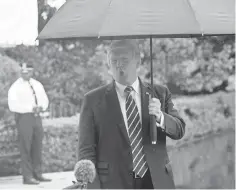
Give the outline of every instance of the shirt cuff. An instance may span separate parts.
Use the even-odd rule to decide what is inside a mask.
[[[156,121],[157,128],[158,127],[162,127],[160,128],[164,129],[164,116],[162,112],[161,113],[161,119],[160,123]]]

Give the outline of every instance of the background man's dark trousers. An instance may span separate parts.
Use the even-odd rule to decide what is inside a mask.
[[[34,178],[38,176],[41,176],[42,172],[41,173],[42,153],[42,148],[43,132],[42,121],[40,117],[41,116],[36,116],[35,117],[33,113],[27,113],[23,114],[16,114],[16,124],[18,131],[19,148],[21,156],[21,166],[23,178],[26,179]]]

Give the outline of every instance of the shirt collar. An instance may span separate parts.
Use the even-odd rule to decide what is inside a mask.
[[[31,78],[27,81],[25,80],[21,77],[19,78],[20,82],[32,82],[32,78]]]
[[[116,81],[115,80],[116,88],[117,92],[122,96],[126,96],[125,95],[124,91],[127,86],[121,84]],[[136,93],[139,94],[140,92],[140,83],[138,77],[132,85],[131,85]]]

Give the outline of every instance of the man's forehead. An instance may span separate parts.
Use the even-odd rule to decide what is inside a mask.
[[[127,54],[129,52],[134,52],[138,53],[139,51],[138,45],[136,41],[134,40],[128,40],[124,39],[126,40],[116,40],[111,42],[110,47],[110,53],[117,55],[123,54]]]
[[[110,53],[111,56],[116,56],[114,57],[119,56],[123,56],[128,57],[126,56],[131,56],[133,51],[131,49],[125,48],[116,48],[118,49],[113,49]]]

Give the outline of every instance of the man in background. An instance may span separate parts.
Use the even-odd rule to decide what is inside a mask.
[[[33,184],[37,185],[41,181],[43,182],[52,181],[42,176],[41,166],[42,160],[42,149],[43,131],[42,122],[40,114],[47,109],[49,102],[48,98],[45,92],[43,85],[38,81],[32,78],[33,70],[33,65],[26,63],[21,63],[21,77],[14,82],[11,86],[8,92],[8,103],[10,111],[15,113],[16,124],[18,132],[19,148],[21,156],[21,166],[24,184]]]

